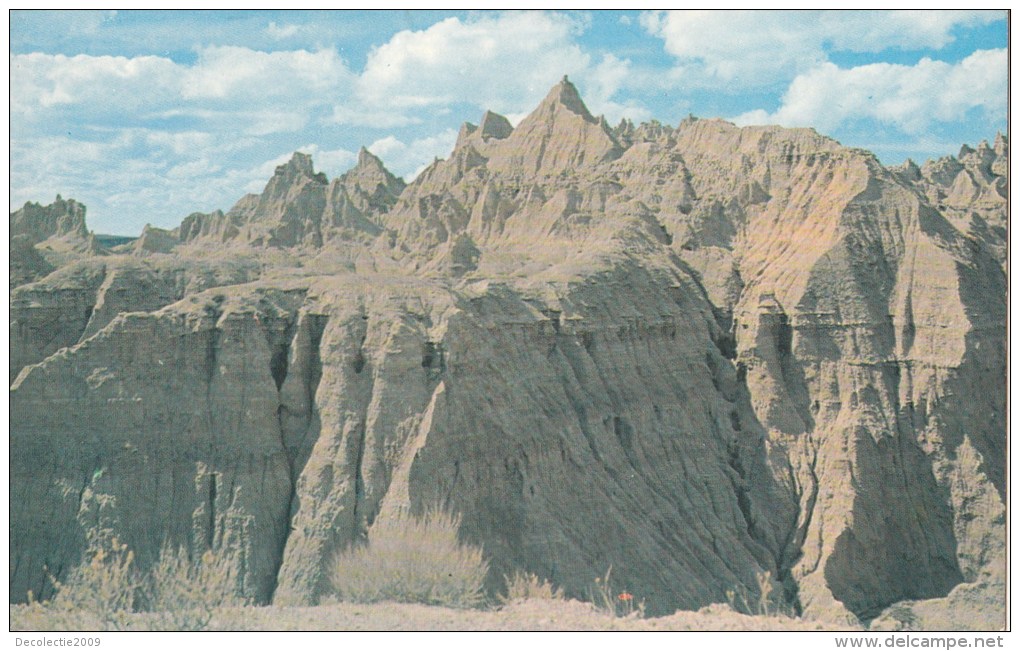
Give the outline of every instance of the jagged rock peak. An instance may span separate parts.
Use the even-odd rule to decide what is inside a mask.
[[[635,124],[630,120],[622,117],[618,124],[612,131],[613,135],[622,142],[624,141],[628,141],[635,132]]]
[[[459,131],[456,142],[455,149],[461,145],[468,138],[478,130],[478,126],[469,122],[464,122]]]
[[[295,151],[290,160],[286,164],[278,166],[275,171],[275,175],[286,175],[291,176],[302,175],[312,177],[315,175],[313,166],[312,157],[308,154]]]
[[[341,194],[353,203],[356,208],[363,213],[375,213],[386,212],[395,202],[406,186],[405,182],[388,171],[381,160],[364,147],[359,150],[357,164],[334,181],[330,188],[330,205],[326,208],[333,211],[338,208]],[[366,221],[356,220],[363,227],[371,228]]]
[[[994,141],[993,147],[997,155],[1003,156],[1008,153],[1008,137],[1000,132],[997,132]]]
[[[43,208],[55,213],[64,214],[81,220],[84,223],[86,207],[72,198],[65,200],[59,192],[55,198],[54,202]],[[40,205],[32,202],[26,202],[25,207],[32,206],[41,207]]]
[[[579,115],[589,122],[597,122],[584,103],[576,87],[571,83],[565,74],[561,81],[551,89],[541,104],[539,108],[562,106],[574,113]]]
[[[470,142],[476,149],[485,147],[488,142],[503,140],[510,136],[514,130],[508,119],[501,115],[487,110],[478,125],[468,122],[463,123],[459,132],[454,149],[460,150]]]
[[[892,168],[893,171],[912,181],[917,181],[921,179],[922,175],[920,167],[911,159],[907,158],[903,163]]]
[[[32,202],[26,202],[22,208],[10,214],[10,238],[22,235],[28,236],[30,241],[37,243],[50,237],[61,237],[71,235],[83,238],[89,237],[85,219],[86,207],[73,199],[64,200],[59,193],[52,204],[45,206]]]
[[[594,118],[583,103],[576,88],[565,76],[560,83],[553,87],[538,107],[522,120],[506,139],[495,141],[490,139],[488,151],[483,152],[489,159],[487,166],[490,171],[499,173],[557,175],[565,172],[573,174],[583,167],[619,157],[624,149],[614,137],[605,121]]]
[[[365,170],[369,170],[389,174],[381,159],[369,151],[366,147],[362,146],[358,153],[357,163],[354,169]]]
[[[295,151],[291,158],[286,164],[277,166],[274,175],[267,184],[262,196],[262,200],[281,200],[294,188],[310,181],[315,184],[326,185],[329,181],[324,173],[315,173],[311,155]]]
[[[484,139],[488,138],[505,139],[512,133],[513,127],[507,118],[491,111],[487,110],[484,114],[478,128],[481,136]]]
[[[399,194],[405,185],[404,181],[390,172],[385,166],[382,160],[363,146],[359,151],[357,163],[353,168],[343,174],[339,179],[344,182],[352,182],[360,185],[371,186],[374,192],[374,184],[381,184],[395,194]]]

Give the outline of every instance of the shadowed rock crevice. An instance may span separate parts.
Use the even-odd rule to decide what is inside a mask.
[[[286,371],[277,384],[279,395],[279,418],[281,437],[291,471],[292,483],[296,484],[317,437],[319,424],[316,406],[316,396],[322,373],[322,361],[320,357],[320,342],[329,317],[301,311],[297,317],[296,323],[288,331],[293,331],[293,337],[285,349],[286,359],[280,363]]]

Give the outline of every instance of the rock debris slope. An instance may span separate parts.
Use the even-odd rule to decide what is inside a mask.
[[[727,591],[754,596],[766,571],[787,609],[812,617],[865,622],[908,599],[924,625],[942,626],[956,604],[970,604],[972,626],[1001,626],[1004,566],[1006,138],[924,165],[885,169],[869,152],[849,149],[814,132],[686,118],[676,129],[658,123],[610,125],[591,114],[566,78],[516,127],[492,112],[463,127],[453,152],[406,186],[364,149],[355,168],[330,182],[303,153],[277,169],[262,194],[243,197],[230,211],[190,215],[174,232],[150,228],[131,246],[48,257],[47,241],[87,240],[82,206],[64,201],[13,212],[11,322],[11,595],[46,592],[45,568],[63,575],[81,557],[84,525],[110,525],[150,563],[164,542],[232,550],[249,593],[263,602],[312,605],[329,594],[329,560],[398,508],[442,508],[462,514],[461,538],[483,546],[492,566],[492,588],[512,569],[529,570],[581,596],[610,566],[617,586],[641,597],[658,614],[727,600]],[[94,495],[114,496],[100,509]]]

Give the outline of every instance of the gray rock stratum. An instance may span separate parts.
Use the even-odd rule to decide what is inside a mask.
[[[766,571],[788,607],[806,616],[841,621],[869,620],[908,600],[923,626],[942,626],[956,606],[969,606],[967,626],[1000,627],[1004,620],[1006,377],[1006,138],[932,163],[886,169],[872,155],[803,129],[739,127],[715,119],[612,127],[590,113],[566,78],[516,127],[492,112],[463,128],[454,151],[406,186],[365,150],[353,170],[330,182],[303,153],[278,169],[262,194],[245,196],[229,211],[190,215],[175,232],[150,228],[133,246],[44,260],[44,241],[84,236],[84,209],[70,201],[12,213],[12,234],[31,272],[20,276],[11,294],[11,596],[46,593],[46,568],[60,577],[81,558],[84,526],[101,521],[150,563],[165,542],[234,551],[247,591],[262,602],[314,604],[327,595],[330,558],[399,508],[442,508],[462,514],[461,538],[482,546],[492,565],[492,585],[515,567],[533,572],[581,596],[610,566],[617,585],[644,600],[653,615],[727,600],[727,590],[754,597]]]

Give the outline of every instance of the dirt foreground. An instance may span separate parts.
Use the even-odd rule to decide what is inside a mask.
[[[222,610],[209,622],[208,629],[226,631],[260,630],[265,631],[599,631],[608,630],[631,631],[751,631],[849,630],[847,625],[777,616],[748,616],[732,610],[729,606],[717,604],[695,611],[679,611],[670,616],[655,618],[640,618],[637,613],[624,617],[615,617],[597,609],[590,604],[571,600],[530,600],[487,610],[459,610],[415,604],[388,603],[374,604],[337,604],[312,607],[254,607]],[[11,611],[11,630],[54,630],[54,622],[39,609],[16,605]],[[150,630],[164,627],[153,614],[139,613],[125,616],[122,627],[127,630]],[[83,612],[80,617],[64,619],[60,628],[69,627],[95,631],[103,625]]]

